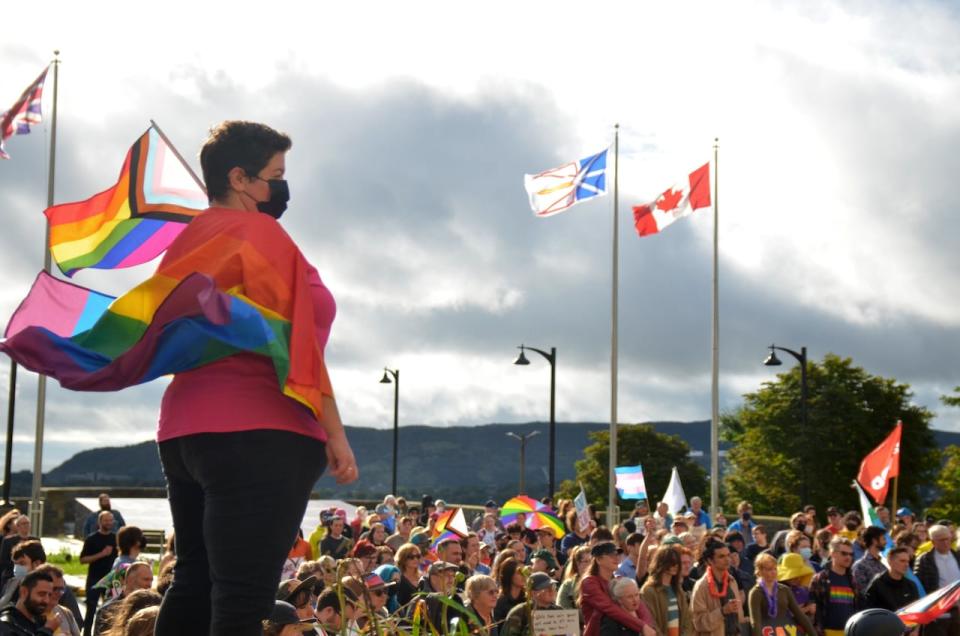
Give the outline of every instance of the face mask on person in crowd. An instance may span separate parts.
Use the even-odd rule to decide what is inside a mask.
[[[269,215],[278,220],[287,208],[287,202],[290,200],[288,182],[284,179],[270,179],[266,181],[269,187],[270,197],[266,202],[257,202],[256,206],[259,211]]]
[[[28,574],[28,570],[27,567],[21,564],[14,564],[13,573],[14,577],[22,578]]]
[[[809,561],[812,555],[812,549],[808,547],[800,548],[799,552],[804,559],[805,560]]]
[[[806,523],[803,521],[797,521],[794,526],[796,530],[803,531],[804,531],[806,527]]]

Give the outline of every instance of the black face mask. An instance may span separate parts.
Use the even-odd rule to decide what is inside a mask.
[[[804,531],[806,527],[806,523],[801,521],[795,524],[795,529],[799,531]]]
[[[270,197],[268,201],[262,202],[257,202],[256,206],[259,211],[269,215],[278,220],[287,208],[287,203],[290,198],[288,184],[285,179],[268,179],[267,182],[269,186]]]

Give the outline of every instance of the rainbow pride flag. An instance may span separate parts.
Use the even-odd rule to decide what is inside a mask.
[[[264,214],[234,210],[212,209],[199,216],[168,250],[156,274],[117,299],[41,273],[9,323],[0,349],[26,368],[55,378],[68,390],[111,391],[146,382],[160,376],[190,370],[232,354],[249,351],[271,357],[283,393],[307,406],[319,417],[323,395],[333,396],[323,357],[324,342],[318,339],[308,275],[309,265],[277,221]]]
[[[50,248],[53,258],[63,273],[69,277],[82,268],[110,269],[130,267],[152,260],[164,251],[194,217],[208,206],[207,195],[195,183],[184,166],[154,128],[150,127],[133,145],[128,152],[116,185],[84,201],[53,206],[45,211],[50,227]]]

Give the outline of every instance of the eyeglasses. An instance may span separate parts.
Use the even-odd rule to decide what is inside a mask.
[[[61,586],[55,586],[52,588],[53,594],[57,595],[58,594],[63,594],[65,591],[65,587]]]

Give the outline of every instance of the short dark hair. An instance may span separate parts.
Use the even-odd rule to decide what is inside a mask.
[[[20,587],[25,587],[28,591],[32,591],[34,589],[38,582],[43,581],[53,584],[53,577],[48,572],[40,571],[32,571],[25,575],[20,583]]]
[[[64,574],[63,570],[56,566],[48,563],[44,563],[36,568],[34,571],[44,572],[55,578],[64,578]]]
[[[146,542],[142,530],[136,526],[124,526],[117,534],[117,546],[121,555],[128,555],[134,546],[138,546],[141,550],[145,548]]]
[[[899,554],[909,554],[909,549],[905,547],[899,546],[901,547],[896,547],[892,549],[888,552],[887,557],[889,559]]]
[[[322,591],[318,597],[316,608],[318,612],[328,608],[334,608],[338,613],[342,613],[342,611],[338,594],[336,590],[332,588],[327,588]],[[349,602],[345,596],[344,603]]]
[[[717,550],[725,548],[729,549],[726,544],[716,539],[711,538],[704,544],[703,551],[703,558],[707,560],[712,560],[714,557]]]
[[[267,164],[275,154],[288,151],[293,146],[289,137],[264,124],[246,121],[233,120],[223,122],[212,129],[200,152],[200,163],[209,199],[212,201],[222,197],[227,193],[229,184],[228,172],[235,167],[239,167],[249,176],[256,176]]]
[[[884,538],[886,533],[886,529],[875,526],[870,526],[863,530],[862,537],[864,542],[867,547],[879,538]]]
[[[22,541],[15,546],[11,554],[11,559],[16,560],[26,555],[32,562],[39,561],[46,562],[46,556],[45,551],[40,541],[36,540],[29,540],[27,541]]]
[[[641,544],[644,540],[644,535],[635,532],[628,535],[625,541],[625,545],[630,546],[637,545]]]

